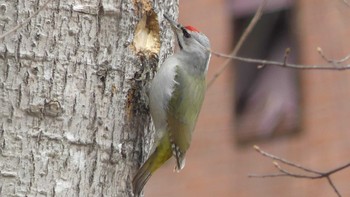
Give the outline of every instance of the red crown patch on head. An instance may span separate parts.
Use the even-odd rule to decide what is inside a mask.
[[[190,31],[197,32],[199,32],[195,27],[191,26],[186,26],[185,28]]]

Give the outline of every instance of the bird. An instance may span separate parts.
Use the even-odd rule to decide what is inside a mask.
[[[206,89],[206,78],[211,54],[210,51],[210,42],[206,35],[205,35],[192,26],[184,26],[172,20],[169,16],[164,14],[164,18],[168,21],[175,35],[179,49],[172,55],[168,57],[160,67],[150,84],[149,93],[149,104],[150,112],[155,128],[155,144],[152,149],[151,154],[143,165],[139,169],[133,179],[132,183],[134,195],[138,196],[153,173],[169,159],[173,156],[176,161],[175,170],[178,172],[185,167],[185,155],[190,146],[193,133],[204,98]]]

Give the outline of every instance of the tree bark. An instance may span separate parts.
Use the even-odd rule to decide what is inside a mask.
[[[152,141],[152,129],[146,94],[148,83],[153,76],[159,64],[171,50],[173,38],[169,26],[163,22],[163,13],[178,15],[178,0],[149,1],[143,0],[100,0],[74,1],[52,0],[45,9],[21,28],[0,41],[0,196],[132,196],[131,179],[142,161],[146,157]],[[0,34],[5,33],[26,19],[46,2],[38,0],[6,0],[0,2]]]

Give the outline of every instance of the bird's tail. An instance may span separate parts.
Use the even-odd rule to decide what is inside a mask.
[[[172,156],[170,145],[169,143],[164,143],[164,140],[162,144],[161,142],[151,155],[147,160],[137,172],[133,179],[132,183],[133,187],[133,192],[135,196],[139,196],[143,188],[153,173],[155,171]]]

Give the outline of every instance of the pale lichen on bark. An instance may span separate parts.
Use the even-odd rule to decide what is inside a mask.
[[[149,81],[153,76],[158,64],[171,50],[172,35],[166,24],[160,21],[164,12],[177,14],[177,3],[170,0],[158,1],[151,1],[145,6],[144,1],[123,1],[101,0],[81,1],[53,0],[48,6],[27,24],[17,31],[0,41],[0,192],[0,196],[131,196],[131,179],[149,146],[151,125],[145,93]],[[0,3],[0,34],[4,33],[28,17],[44,3],[40,1],[14,1],[6,0]],[[143,50],[135,50],[133,44],[136,27],[145,15],[145,8],[152,18],[156,18],[159,25],[159,36],[158,49],[147,53]],[[148,9],[151,4],[153,9]]]

